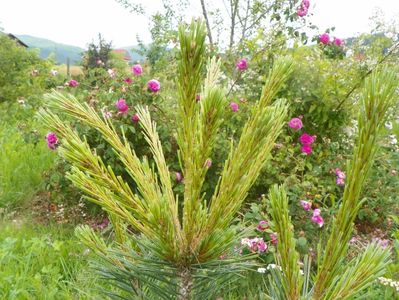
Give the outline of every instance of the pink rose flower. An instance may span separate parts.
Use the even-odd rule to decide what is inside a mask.
[[[137,65],[132,66],[131,71],[132,69],[132,72],[136,75],[141,75],[143,71],[143,69],[141,65],[139,64],[135,64]]]
[[[140,120],[138,114],[134,114],[133,116],[132,114],[131,121],[135,124],[137,124],[139,121]]]
[[[179,172],[175,172],[175,176],[176,180],[178,183],[182,182],[183,178],[182,174]]]
[[[333,43],[337,46],[342,46],[343,44],[343,40],[339,38],[334,38],[334,39]]]
[[[288,124],[290,128],[295,129],[293,130],[298,130],[302,128],[303,126],[303,124],[300,118],[292,118],[289,122]]]
[[[129,108],[127,104],[126,103],[125,99],[121,98],[116,102],[116,107],[120,113],[124,114],[127,113],[127,112]]]
[[[265,220],[261,220],[258,225],[257,228],[258,230],[262,231],[266,230],[269,226],[268,227],[268,222]]]
[[[68,82],[69,87],[73,87],[73,88],[78,86],[79,83],[75,80],[74,81],[73,79]]]
[[[304,200],[300,200],[300,204],[305,211],[309,211],[310,210],[312,205],[311,202],[306,201]]]
[[[324,224],[324,219],[322,218],[320,209],[316,209],[313,211],[313,215],[311,219],[312,222],[318,224],[319,227],[322,227]]]
[[[345,173],[339,168],[336,168],[335,171],[336,176],[341,179],[345,179],[346,177]]]
[[[248,67],[247,61],[244,57],[243,59],[241,59],[236,63],[236,67],[239,71],[243,71],[247,69]]]
[[[257,252],[262,253],[266,251],[267,249],[267,245],[264,241],[263,238],[257,238],[257,237],[252,239],[246,238],[242,239],[241,241],[241,245],[244,246],[248,247],[252,252]]]
[[[277,245],[278,244],[277,233],[272,233],[269,235],[271,239],[271,243],[274,245]]]
[[[329,44],[330,40],[330,37],[328,33],[323,33],[323,34],[319,36],[319,40],[322,44],[327,45],[325,44]]]
[[[259,253],[262,253],[266,251],[267,249],[267,245],[264,241],[263,238],[260,238],[257,243],[257,249]]]
[[[338,186],[342,186],[345,185],[345,180],[346,176],[344,172],[341,172],[343,171],[339,168],[337,168],[336,167],[335,172],[337,178],[336,179],[336,183]]]
[[[205,166],[209,169],[212,165],[212,160],[211,159],[207,159],[205,163]]]
[[[309,7],[310,7],[310,3],[309,0],[303,0],[300,6],[297,11],[297,15],[300,17],[303,17],[307,15]]]
[[[311,145],[309,144],[304,144],[301,148],[301,152],[307,155],[310,155],[312,152],[313,151]]]
[[[297,14],[299,17],[303,17],[307,15],[308,11],[306,8],[302,7],[300,7],[299,9],[298,7]]]
[[[128,77],[124,79],[124,82],[127,84],[132,84],[133,82],[133,80],[129,77]]]
[[[239,108],[238,104],[234,102],[231,102],[230,105],[230,107],[233,112],[237,112]]]
[[[312,136],[306,133],[304,133],[300,136],[299,140],[301,144],[305,145],[309,145],[313,144],[316,139],[316,136]]]
[[[58,139],[55,133],[51,132],[49,132],[46,136],[47,145],[49,149],[55,150],[56,146],[58,143]]]
[[[148,81],[147,85],[148,89],[152,91],[153,92],[157,92],[159,91],[161,87],[160,82],[154,79],[153,79],[149,81]]]

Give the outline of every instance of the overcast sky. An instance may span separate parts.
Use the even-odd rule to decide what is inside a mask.
[[[144,17],[139,17],[130,13],[114,0],[0,0],[0,26],[7,32],[18,34],[25,34],[49,39],[57,42],[84,47],[100,33],[108,41],[112,41],[116,47],[135,45],[137,33],[147,43],[150,39],[148,28],[148,20]],[[322,29],[332,26],[336,27],[335,35],[345,38],[370,29],[369,17],[373,14],[373,10],[378,6],[383,11],[388,19],[399,18],[399,0],[311,0],[311,7],[313,23],[317,25]],[[135,0],[143,3],[149,13],[155,12],[161,5],[161,0]],[[191,0],[194,4],[189,14],[201,16],[199,0]],[[217,3],[224,0],[212,0]]]

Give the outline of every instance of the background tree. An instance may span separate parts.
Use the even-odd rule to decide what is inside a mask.
[[[107,69],[111,67],[110,61],[111,57],[112,47],[112,42],[106,42],[102,37],[100,33],[98,36],[98,43],[92,42],[88,45],[88,49],[85,53],[83,58],[83,62],[82,64],[85,70],[97,68],[102,68]]]

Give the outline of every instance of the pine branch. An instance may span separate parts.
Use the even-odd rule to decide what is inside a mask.
[[[313,299],[323,299],[327,288],[333,286],[335,281],[342,275],[343,263],[347,253],[348,243],[351,237],[353,228],[353,223],[362,204],[359,200],[364,183],[367,178],[373,163],[375,155],[378,149],[378,138],[386,120],[388,109],[393,106],[395,100],[396,76],[394,72],[385,68],[379,70],[366,79],[365,85],[360,105],[360,109],[358,117],[358,123],[359,133],[352,160],[347,168],[347,181],[344,192],[343,199],[336,218],[333,223],[331,235],[328,241],[321,259],[321,264],[317,275]]]
[[[299,260],[299,254],[296,250],[296,242],[293,234],[294,229],[289,216],[288,199],[285,191],[283,187],[274,185],[269,191],[269,197],[271,208],[270,212],[273,222],[272,227],[275,232],[277,232],[278,239],[277,254],[277,260],[282,269],[283,274],[282,281],[286,299],[295,300],[300,298],[303,279],[300,273]]]
[[[206,230],[203,231],[203,235],[212,237],[212,232],[218,229],[223,230],[227,230],[233,218],[239,209],[247,194],[249,189],[257,178],[261,170],[269,158],[271,150],[284,125],[287,114],[287,106],[284,101],[278,101],[272,106],[268,106],[271,100],[276,94],[290,74],[292,70],[292,62],[286,59],[282,59],[277,61],[269,76],[262,93],[261,99],[254,108],[251,116],[244,128],[237,147],[232,147],[228,158],[226,162],[219,182],[209,208],[209,218],[207,224]],[[204,249],[210,248],[208,244],[203,244]]]
[[[344,273],[337,277],[335,279],[334,283],[330,286],[328,288],[323,299],[327,300],[330,299],[343,299],[341,300],[350,299],[353,295],[358,295],[360,291],[368,287],[375,282],[376,278],[384,275],[386,266],[391,262],[390,257],[390,253],[388,249],[383,249],[379,244],[370,244],[359,257],[354,258],[346,267]]]

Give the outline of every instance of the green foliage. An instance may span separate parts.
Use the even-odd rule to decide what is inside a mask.
[[[0,102],[14,102],[20,97],[28,97],[32,95],[40,95],[44,90],[46,86],[46,80],[50,74],[51,63],[40,58],[37,53],[33,51],[29,51],[23,47],[19,46],[14,40],[11,40],[7,35],[0,34]]]

